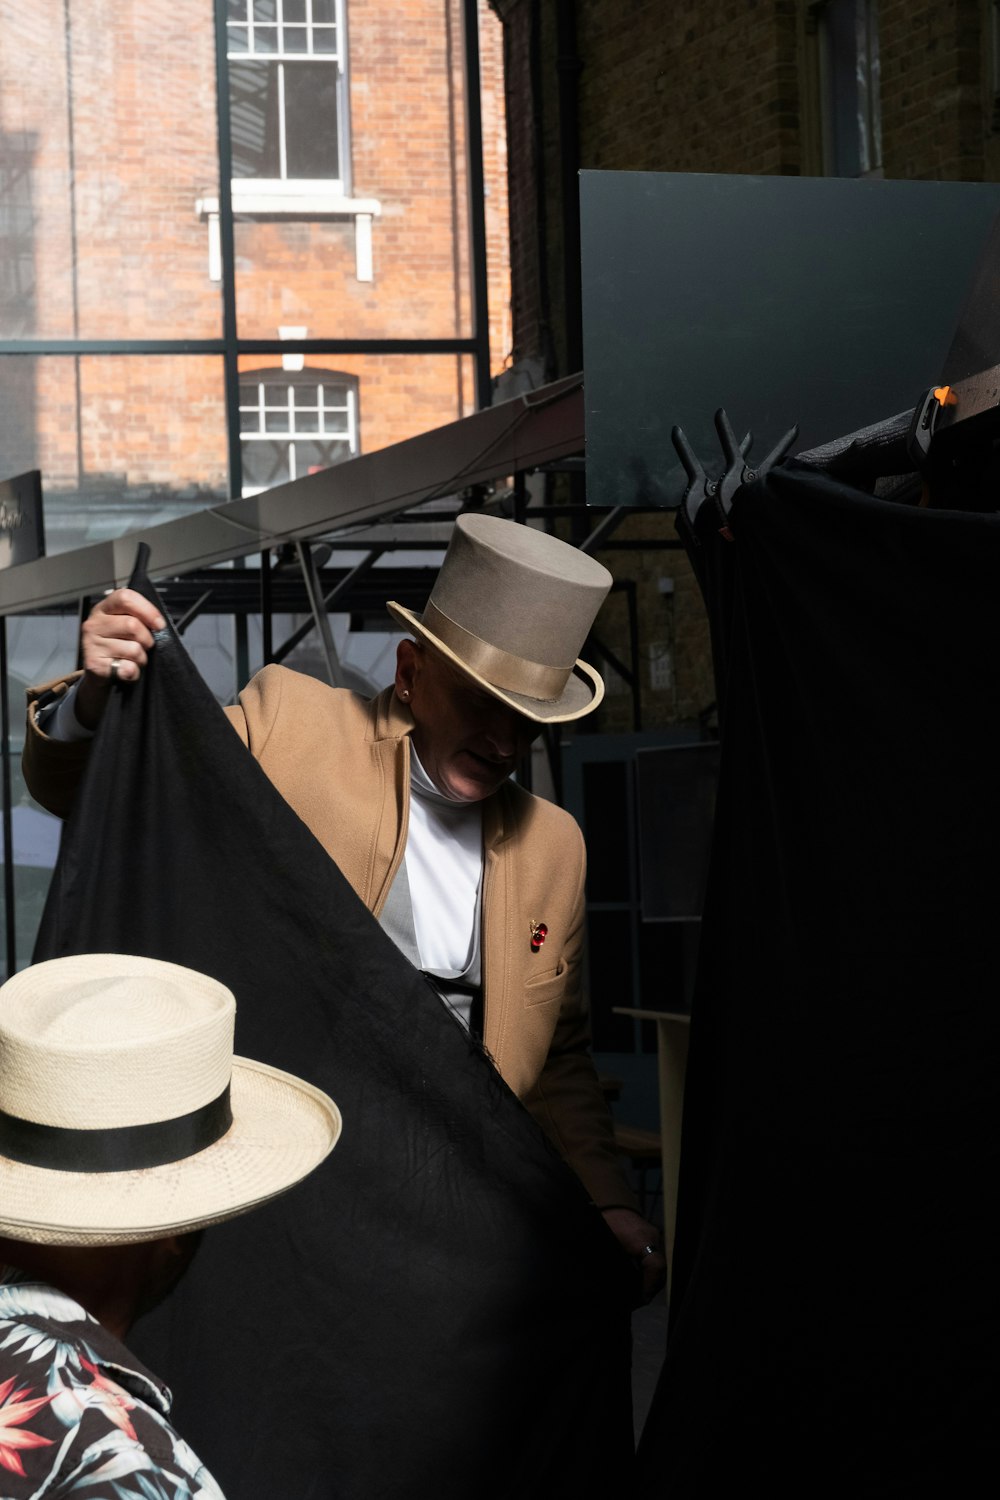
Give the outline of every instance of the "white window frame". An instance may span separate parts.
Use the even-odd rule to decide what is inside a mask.
[[[293,374],[273,368],[241,372],[239,412],[241,445],[263,442],[288,445],[288,471],[281,483],[301,477],[297,472],[295,442],[302,441],[340,440],[348,443],[351,458],[359,453],[358,378],[338,371],[309,367]],[[275,409],[274,404],[266,407],[264,387],[278,385],[283,381],[286,385],[288,420],[288,430],[278,432],[266,430],[266,411]],[[319,427],[306,431],[296,431],[296,390],[310,390],[318,393],[318,409]],[[324,387],[345,389],[346,402],[324,403]],[[255,411],[258,419],[258,431],[244,431],[244,415]],[[256,383],[257,401],[251,405],[243,400],[244,387]],[[326,428],[327,412],[347,418],[341,426]],[[263,492],[263,486],[243,485],[242,496],[249,497]]]
[[[280,178],[276,179],[233,178],[234,198],[239,184],[252,183],[261,191],[274,190],[277,185],[298,184],[300,189],[318,190],[338,199],[349,199],[351,183],[345,0],[335,0],[335,23],[313,22],[313,0],[305,0],[306,22],[284,22],[284,0],[275,0],[276,16],[275,21],[261,22],[254,19],[254,0],[243,0],[246,19],[238,21],[227,19],[227,37],[236,25],[247,30],[248,48],[244,51],[226,50],[229,63],[254,60],[272,65],[277,69]],[[287,68],[306,62],[328,64],[337,70],[337,118],[340,176],[315,182],[289,177],[287,170],[287,148],[284,98]],[[285,52],[281,44],[285,26],[305,31],[307,46],[305,52]],[[313,50],[315,33],[319,30],[336,32],[337,52],[317,52]],[[257,33],[273,33],[277,44],[273,50],[257,50]]]

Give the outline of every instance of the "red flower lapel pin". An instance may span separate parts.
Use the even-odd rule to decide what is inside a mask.
[[[548,928],[546,922],[533,922],[530,923],[531,934],[530,941],[531,952],[537,954],[540,950],[546,938],[548,932]]]

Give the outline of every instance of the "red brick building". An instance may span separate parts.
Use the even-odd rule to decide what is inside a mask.
[[[487,6],[446,0],[219,0],[180,0],[168,7],[90,0],[27,7],[2,0],[0,16],[0,475],[41,468],[51,552],[266,486],[452,420],[476,405],[476,361],[499,371],[510,348],[501,33]],[[473,308],[465,33],[478,10],[489,328]],[[243,475],[234,483],[227,431],[238,421]]]

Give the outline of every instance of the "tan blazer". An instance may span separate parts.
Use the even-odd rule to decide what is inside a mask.
[[[483,981],[485,1045],[501,1075],[537,1118],[599,1205],[635,1205],[615,1151],[611,1125],[589,1053],[589,1030],[581,997],[585,856],[581,831],[568,813],[508,782],[484,803]],[[379,914],[405,850],[409,808],[409,737],[414,722],[390,688],[370,702],[283,667],[268,666],[251,681],[227,715],[273,784],[322,844],[369,909]],[[55,812],[66,814],[85,754],[77,745],[58,744],[41,734],[30,706],[23,774],[34,797]],[[544,921],[549,931],[538,953],[530,947],[533,928]]]

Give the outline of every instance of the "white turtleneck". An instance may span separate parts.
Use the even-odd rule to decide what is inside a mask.
[[[423,970],[442,978],[457,978],[466,974],[476,954],[478,897],[483,867],[481,802],[456,802],[441,794],[424,770],[411,740],[410,753],[410,808],[405,860],[417,943]]]

